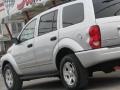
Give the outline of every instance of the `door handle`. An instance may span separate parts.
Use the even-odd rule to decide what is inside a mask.
[[[120,27],[116,28],[119,30],[120,30]]]
[[[120,38],[120,26],[117,27],[118,35]]]
[[[50,40],[53,41],[57,40],[57,37],[55,36],[53,37],[51,37]]]
[[[30,44],[26,47],[30,48],[34,45],[32,44]]]

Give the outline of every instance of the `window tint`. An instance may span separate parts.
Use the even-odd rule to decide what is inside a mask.
[[[84,19],[84,8],[82,3],[76,3],[78,4],[71,5],[63,8],[63,27],[65,27],[79,23],[83,21]]]
[[[120,0],[93,0],[93,2],[95,13],[96,18],[100,18],[114,16],[120,15]]]
[[[57,30],[57,16],[58,12],[56,11],[55,10],[53,20],[53,24],[52,28],[53,30]]]
[[[34,20],[26,26],[20,37],[20,40],[21,42],[34,38],[35,27],[36,21],[37,20]]]
[[[38,29],[39,36],[52,31],[55,30],[57,30],[57,11],[58,13],[57,9],[56,11],[51,12],[42,16],[40,19],[39,30]]]

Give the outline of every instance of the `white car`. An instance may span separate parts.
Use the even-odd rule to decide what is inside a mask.
[[[69,2],[53,8],[42,13],[38,15],[28,22],[25,26],[22,31],[19,35],[17,39],[13,39],[15,43],[11,46],[7,52],[1,59],[0,63],[2,74],[4,78],[6,86],[9,90],[21,90],[23,81],[30,80],[37,78],[59,76],[66,88],[70,90],[78,90],[85,87],[87,85],[89,76],[92,76],[92,73],[96,71],[103,71],[107,73],[114,71],[114,67],[119,66],[120,64],[120,0],[75,0],[70,2]]]

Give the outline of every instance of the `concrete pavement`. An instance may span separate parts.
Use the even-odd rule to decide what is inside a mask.
[[[109,74],[105,74],[101,72],[95,73],[93,78],[90,78],[89,81],[88,88],[87,86],[86,90],[120,90],[120,71],[117,72],[116,72]],[[66,90],[62,84],[61,83],[59,79],[57,78],[46,78],[42,79],[34,80],[25,82],[24,81],[23,88],[22,90]],[[0,90],[6,90],[5,86],[4,85],[3,81],[0,77]]]

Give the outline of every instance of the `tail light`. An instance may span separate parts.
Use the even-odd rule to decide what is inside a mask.
[[[101,48],[101,36],[100,29],[98,25],[93,25],[95,26],[91,26],[89,30],[89,34],[90,38],[89,43],[92,49],[93,48],[94,49]]]

